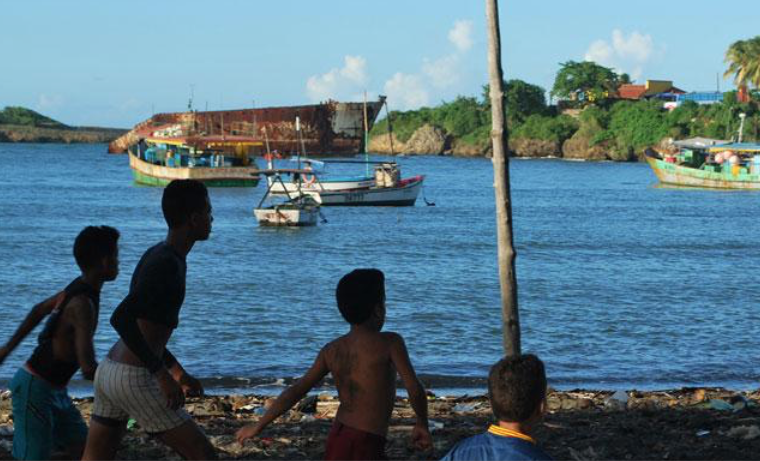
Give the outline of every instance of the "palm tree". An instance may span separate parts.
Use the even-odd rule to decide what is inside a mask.
[[[726,52],[725,61],[729,66],[724,74],[724,78],[734,75],[734,82],[738,88],[746,90],[747,86],[753,86],[760,89],[760,35],[751,39],[745,40],[740,40],[733,43]]]

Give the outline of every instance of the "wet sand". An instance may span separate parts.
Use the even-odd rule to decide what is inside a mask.
[[[662,459],[666,460],[695,459],[760,459],[760,391],[739,393],[715,388],[692,388],[662,392],[629,392],[625,395],[601,391],[550,392],[546,418],[535,434],[539,443],[554,459],[595,460]],[[185,407],[204,429],[224,459],[320,459],[328,432],[339,403],[333,396],[324,394],[301,401],[300,409],[289,412],[267,428],[262,437],[242,447],[234,441],[234,433],[240,427],[257,419],[269,396],[249,395],[213,396],[189,400]],[[488,400],[483,396],[445,397],[429,396],[429,409],[435,447],[429,452],[414,452],[409,443],[409,435],[415,418],[407,399],[397,399],[388,439],[387,452],[390,459],[439,459],[457,440],[484,431],[492,420]],[[119,459],[181,459],[176,454],[135,426],[128,433],[118,454]],[[13,426],[8,394],[0,398],[0,459],[10,459]],[[89,420],[92,398],[75,400],[85,418]]]

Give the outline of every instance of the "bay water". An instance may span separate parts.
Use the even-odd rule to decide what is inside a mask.
[[[557,388],[656,389],[709,384],[741,389],[758,387],[760,339],[758,222],[760,193],[661,188],[646,164],[572,162],[557,160],[512,160],[511,169],[523,351],[537,353],[546,363],[550,384]],[[305,229],[260,228],[251,214],[265,188],[211,188],[214,222],[210,240],[198,243],[188,257],[187,293],[178,328],[168,346],[188,370],[219,391],[267,386],[304,373],[323,344],[348,330],[335,305],[334,289],[341,276],[356,267],[378,267],[387,278],[387,329],[403,334],[418,374],[433,388],[454,392],[482,392],[488,367],[502,356],[502,347],[492,163],[488,159],[412,156],[398,159],[404,176],[426,174],[424,193],[414,208],[322,208],[328,222]],[[134,266],[145,250],[165,237],[166,228],[160,209],[162,189],[134,185],[126,156],[106,154],[106,145],[0,144],[0,342],[7,340],[34,304],[55,293],[78,274],[70,249],[77,234],[85,225],[110,225],[120,229],[121,275],[103,288],[96,354],[100,359],[118,337],[107,320],[126,292]],[[4,386],[34,348],[37,329],[0,368],[0,387]],[[363,172],[354,165],[329,165],[327,173]]]

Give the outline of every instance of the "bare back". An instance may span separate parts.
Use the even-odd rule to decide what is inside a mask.
[[[383,332],[354,331],[337,339],[325,346],[323,351],[326,364],[334,379],[341,403],[336,418],[344,424],[362,430],[383,436],[387,434],[388,427],[396,392],[396,371],[391,356],[391,346],[395,334]]]

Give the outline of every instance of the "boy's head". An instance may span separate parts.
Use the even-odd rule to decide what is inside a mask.
[[[199,181],[187,179],[188,180],[173,180],[164,190],[162,201],[162,210],[169,229],[176,229],[188,226],[196,240],[206,240],[210,234],[212,218],[211,213],[211,207],[206,186]]]
[[[499,361],[491,368],[488,379],[489,397],[494,415],[499,421],[510,422],[527,422],[536,416],[540,415],[545,397],[547,385],[544,364],[537,356],[530,354],[508,357]]]
[[[120,234],[116,229],[108,226],[88,226],[79,233],[74,242],[73,253],[78,266],[83,272],[93,270],[98,270],[103,272],[105,280],[114,280],[118,274],[118,241]]]
[[[339,310],[346,321],[353,325],[362,324],[372,319],[372,314],[378,312],[381,327],[384,320],[384,307],[385,297],[384,274],[378,269],[356,269],[342,277],[336,288],[336,297]]]

